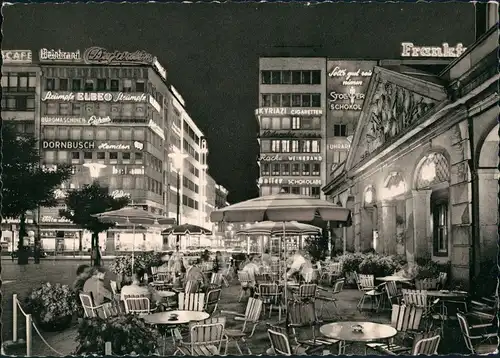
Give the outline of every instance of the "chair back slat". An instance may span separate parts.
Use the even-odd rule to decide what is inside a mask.
[[[306,272],[308,273],[303,274],[303,279],[305,283],[311,283],[313,280],[313,274],[315,273],[311,272]]]
[[[238,271],[238,280],[243,288],[249,287],[252,281],[248,272],[242,271]]]
[[[428,304],[428,300],[427,291],[423,290],[417,290],[403,289],[402,292],[404,302],[408,305],[415,305],[419,307],[427,308]]]
[[[389,281],[385,283],[385,289],[389,299],[391,299],[397,296],[398,294],[396,282],[392,281]]]
[[[217,286],[221,286],[223,281],[223,277],[222,273],[213,273],[211,277],[211,279],[210,284],[217,285]]]
[[[179,310],[198,311],[203,311],[205,304],[205,293],[188,293],[180,292],[178,298],[179,306]]]
[[[287,335],[283,333],[270,329],[268,329],[268,334],[272,348],[277,355],[282,355],[291,356],[292,352],[290,344]]]
[[[412,305],[392,305],[391,324],[397,331],[401,332],[405,332],[409,330],[416,331],[418,330],[420,325],[423,314],[423,308]]]
[[[280,290],[278,285],[274,283],[267,283],[263,284],[259,284],[259,293],[260,297],[264,302],[269,303],[277,304],[281,296]]]
[[[97,314],[94,308],[94,305],[93,300],[91,294],[82,292],[80,292],[79,295],[82,306],[83,310],[84,308],[84,313],[86,317],[91,318],[97,317]]]
[[[219,353],[223,336],[224,328],[224,323],[220,322],[217,323],[213,323],[207,324],[205,323],[192,325],[190,329],[191,347],[191,351],[194,352],[197,346],[207,346],[212,345],[216,347]]]
[[[110,284],[113,295],[119,294],[118,293],[118,289],[117,282],[112,280],[110,280]]]
[[[165,272],[157,272],[156,276],[156,280],[159,281],[165,281],[165,282],[169,281],[170,275],[169,273]]]
[[[184,291],[186,294],[195,293],[198,291],[200,285],[198,281],[190,280],[186,282],[185,290]]]
[[[253,322],[257,322],[259,319],[261,314],[263,302],[259,299],[257,299],[250,297],[248,301],[245,313],[245,317],[246,321]]]
[[[316,297],[317,291],[317,285],[315,284],[303,284],[299,286],[299,288],[298,295],[300,299],[313,299]]]
[[[412,349],[412,355],[433,355],[437,354],[437,350],[439,346],[440,340],[441,339],[440,335],[436,335],[428,338],[424,338],[417,341]]]
[[[359,283],[362,289],[374,288],[374,276],[372,275],[366,275],[360,274],[359,277]]]
[[[151,266],[151,273],[153,276],[154,278],[157,275],[158,271],[158,267],[156,266]]]
[[[314,302],[303,302],[297,301],[295,302],[291,302],[288,306],[288,311],[289,325],[299,327],[312,326],[317,320],[315,310]]]
[[[204,311],[210,314],[211,316],[217,310],[218,304],[220,300],[221,293],[221,289],[215,289],[209,291],[206,296],[206,299]]]
[[[124,302],[126,313],[130,313],[145,314],[150,313],[150,301],[148,297],[131,295],[124,295]]]
[[[340,293],[343,289],[343,288],[345,281],[344,279],[342,279],[335,281],[334,286],[334,288],[332,294],[336,294]]]
[[[475,351],[474,346],[472,342],[470,328],[469,330],[469,325],[466,317],[462,313],[458,312],[456,314],[464,340],[468,349],[470,350],[472,354],[475,354]]]
[[[422,279],[420,280],[416,280],[415,285],[416,289],[419,290],[433,290],[437,289],[438,283],[438,279]]]

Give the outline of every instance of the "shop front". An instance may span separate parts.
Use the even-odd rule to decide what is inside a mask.
[[[348,250],[361,251],[372,249],[379,253],[404,255],[408,261],[430,260],[450,264],[451,280],[468,287],[473,279],[480,275],[481,267],[494,260],[497,250],[496,244],[498,219],[498,207],[493,192],[497,192],[498,139],[497,108],[498,96],[495,85],[499,78],[496,68],[496,48],[495,33],[492,29],[452,63],[438,77],[403,74],[394,68],[375,67],[349,153],[344,164],[335,170],[333,180],[322,190],[334,201],[352,209],[353,226],[344,230],[343,237]]]

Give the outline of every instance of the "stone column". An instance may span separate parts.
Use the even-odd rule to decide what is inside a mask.
[[[413,197],[410,193],[410,196],[406,199],[405,204],[405,209],[406,217],[405,223],[406,227],[405,234],[405,255],[408,262],[415,262],[415,246],[414,227],[415,223],[413,201]]]
[[[374,208],[362,208],[360,214],[361,218],[360,229],[360,250],[363,251],[369,249],[373,247],[373,230],[375,226],[375,223],[373,223],[373,214]]]
[[[376,251],[380,253],[389,254],[396,254],[396,208],[393,202],[387,201],[383,201],[378,204],[379,210],[380,219],[379,236]]]
[[[477,171],[478,177],[479,201],[477,204],[479,213],[479,249],[477,255],[479,259],[478,261],[495,261],[497,256],[498,246],[497,247],[498,233],[498,211],[497,196],[492,194],[498,192],[498,171],[495,169],[480,169]]]
[[[431,213],[430,208],[430,202],[432,190],[412,190],[412,203],[413,225],[413,235],[412,239],[414,246],[414,259],[430,259],[432,256],[432,235],[430,225],[430,217]],[[407,251],[409,245],[407,243]]]

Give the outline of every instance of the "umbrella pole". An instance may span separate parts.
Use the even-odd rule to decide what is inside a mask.
[[[134,271],[135,257],[135,224],[133,224],[133,239],[132,256],[132,275],[134,275]]]
[[[285,310],[285,325],[288,332],[288,310],[287,283],[288,277],[287,277],[286,248],[286,236],[285,227],[285,223],[284,220],[282,224],[283,226],[283,234],[282,243],[284,250],[284,290]]]

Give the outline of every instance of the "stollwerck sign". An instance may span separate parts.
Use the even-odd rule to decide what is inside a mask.
[[[146,102],[148,99],[147,95],[143,93],[133,94],[125,93],[121,92],[117,93],[101,92],[78,92],[60,93],[49,91],[42,96],[41,101],[47,101],[51,100],[69,102],[77,101],[84,102]]]

